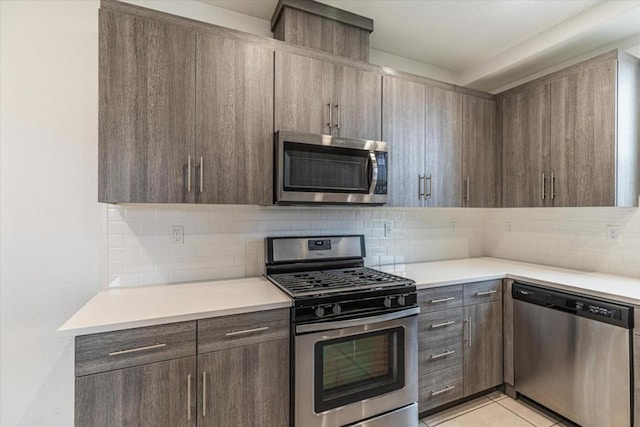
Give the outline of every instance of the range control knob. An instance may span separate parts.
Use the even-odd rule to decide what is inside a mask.
[[[390,297],[385,297],[384,302],[384,306],[388,308],[390,308],[392,305],[392,301]]]
[[[405,297],[404,295],[400,295],[397,299],[398,305],[403,306],[405,305],[406,301],[405,302]]]
[[[341,306],[337,303],[332,306],[332,310],[333,314],[338,315],[341,313]]]
[[[321,318],[324,316],[325,312],[325,308],[320,306],[316,308],[315,313],[316,317]]]

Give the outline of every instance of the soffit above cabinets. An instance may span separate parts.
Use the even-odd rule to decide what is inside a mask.
[[[583,0],[428,0],[317,0],[323,3],[374,19],[375,28],[371,36],[371,48],[380,51],[428,64],[449,71],[449,75],[458,77],[452,83],[494,93],[527,80],[535,73],[555,67],[563,67],[599,50],[605,51],[616,46],[631,53],[640,51],[640,0],[615,0],[605,1]],[[199,0],[206,3],[269,21],[278,0]]]

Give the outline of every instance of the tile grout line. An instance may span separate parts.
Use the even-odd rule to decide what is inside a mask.
[[[476,411],[487,406],[497,402],[493,401],[492,399],[485,396],[488,402],[482,405],[469,410],[458,414],[450,418],[448,418],[437,423],[432,425],[428,423],[426,421],[422,422],[428,426],[426,427],[435,427],[446,422],[453,420],[459,417]],[[451,408],[450,409],[456,408],[455,407],[455,406]]]
[[[498,402],[494,402],[496,403],[505,409],[517,416],[523,420],[527,423],[535,427],[537,427],[535,424],[531,423],[531,422],[507,407],[503,405],[502,405]],[[552,425],[548,427],[552,427],[556,424],[552,424]]]

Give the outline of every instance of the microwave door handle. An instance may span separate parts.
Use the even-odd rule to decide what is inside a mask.
[[[378,167],[375,152],[370,150],[369,155],[370,159],[370,183],[369,194],[372,195],[374,194],[377,182],[378,172]]]

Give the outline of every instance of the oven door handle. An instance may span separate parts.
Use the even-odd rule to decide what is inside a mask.
[[[377,182],[378,172],[378,168],[376,156],[374,151],[369,151],[370,169],[370,183],[369,194],[371,195],[375,194],[375,190]]]
[[[296,333],[300,333],[315,332],[345,328],[359,326],[371,325],[379,323],[416,315],[420,314],[420,307],[415,307],[413,308],[377,316],[339,321],[300,325],[296,326]]]

